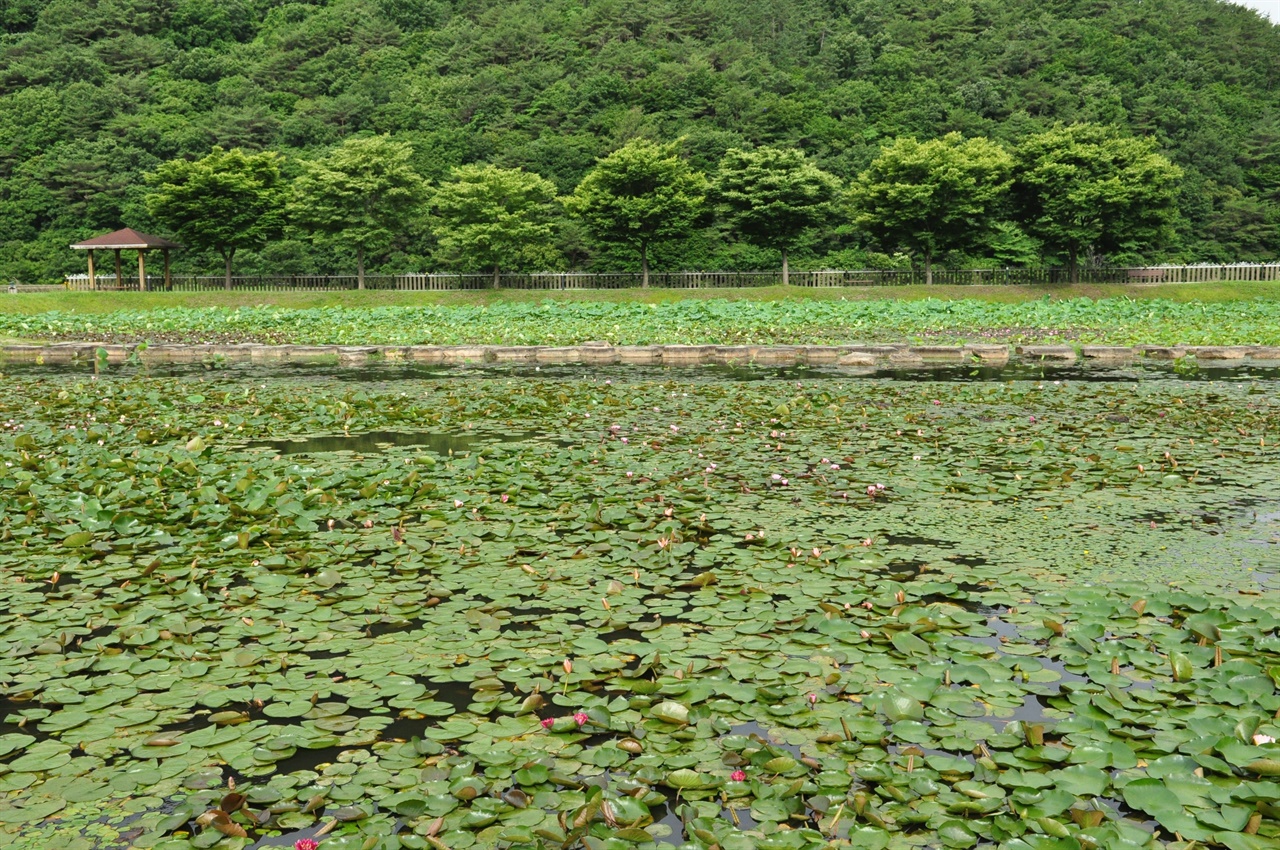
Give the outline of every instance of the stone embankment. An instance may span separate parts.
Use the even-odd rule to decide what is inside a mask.
[[[1013,361],[1059,365],[1080,363],[1112,366],[1145,361],[1173,361],[1192,356],[1200,364],[1230,365],[1251,362],[1280,362],[1280,346],[1099,346],[974,344],[958,346],[888,344],[880,345],[668,345],[622,346],[591,342],[572,346],[387,346],[220,344],[104,344],[88,341],[44,344],[13,344],[0,346],[0,363],[62,364],[91,362],[105,356],[107,363],[121,363],[133,358],[144,363],[185,363],[218,362],[237,363],[328,362],[356,365],[378,362],[404,362],[428,365],[553,364],[677,366],[733,364],[833,366],[857,370],[928,367],[965,364],[999,366]]]

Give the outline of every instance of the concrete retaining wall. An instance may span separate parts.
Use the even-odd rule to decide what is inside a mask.
[[[955,365],[1004,365],[1012,360],[1051,366],[1073,364],[1120,365],[1142,361],[1167,362],[1193,356],[1198,363],[1224,366],[1254,362],[1280,363],[1280,346],[1110,346],[1020,345],[973,344],[964,346],[844,345],[753,346],[691,345],[615,346],[599,343],[557,347],[533,346],[398,346],[158,344],[149,346],[71,342],[0,346],[0,362],[50,364],[91,363],[104,351],[107,364],[120,364],[132,358],[144,363],[241,362],[329,362],[341,365],[359,365],[387,361],[447,365],[477,365],[497,363],[678,366],[734,364],[830,366],[855,369],[944,367]]]

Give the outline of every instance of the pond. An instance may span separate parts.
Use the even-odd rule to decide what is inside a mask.
[[[1280,637],[1280,377],[1264,371],[850,375],[820,370],[387,369],[104,371],[13,370],[0,379],[0,649],[0,843],[25,847],[245,848],[318,837],[322,848],[821,847],[1273,847],[1280,836]]]

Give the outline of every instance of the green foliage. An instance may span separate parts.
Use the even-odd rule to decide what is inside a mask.
[[[600,161],[564,203],[600,241],[627,244],[639,252],[644,276],[644,286],[648,286],[649,250],[654,243],[684,238],[705,213],[707,184],[704,175],[695,171],[677,154],[675,144],[658,144],[638,138]]]
[[[0,384],[0,572],[3,618],[0,842],[11,848],[288,848],[299,835],[318,835],[326,848],[615,848],[671,846],[801,850],[976,846],[1184,850],[1191,844],[1262,850],[1279,844],[1280,596],[1265,539],[1277,532],[1278,462],[1279,397],[1274,376],[1245,381],[860,380],[845,374],[620,369],[558,376],[495,365],[458,374],[404,364],[164,369],[110,364],[104,350],[98,368],[18,369]]]
[[[217,146],[209,155],[197,161],[173,160],[163,164],[147,177],[153,191],[147,198],[148,211],[193,247],[214,249],[224,257],[226,286],[230,290],[232,260],[237,250],[261,244],[279,232],[283,224],[284,188],[280,172],[280,155],[271,151],[252,154],[238,148],[227,151]]]
[[[172,342],[215,337],[226,341],[291,342],[303,344],[483,344],[570,345],[598,339],[620,344],[841,344],[879,342],[955,343],[970,342],[1198,345],[1280,345],[1280,300],[1181,301],[1116,297],[1095,299],[1085,297],[1005,303],[959,298],[832,300],[785,297],[761,301],[722,298],[636,301],[490,300],[468,305],[363,307],[324,306],[308,307],[168,308],[90,313],[50,311],[29,315],[0,312],[0,338],[79,340],[107,335],[119,340]]]
[[[553,267],[557,259],[551,241],[554,230],[551,217],[556,196],[555,185],[541,176],[518,169],[503,169],[491,166],[462,166],[454,170],[451,180],[440,185],[432,198],[433,228],[442,252],[467,269],[492,268],[496,287],[500,269],[526,265],[543,269]]]
[[[804,232],[821,224],[833,217],[835,200],[840,190],[839,180],[806,161],[803,151],[794,149],[761,148],[753,151],[730,150],[721,161],[713,192],[717,211],[728,226],[754,244],[779,248],[782,253],[785,285],[787,281],[788,251]]]
[[[992,227],[1001,202],[1009,187],[1013,165],[1012,157],[997,144],[982,138],[965,139],[956,132],[924,143],[902,137],[881,151],[851,189],[855,223],[875,236],[887,250],[903,246],[922,255],[929,283],[933,258],[942,251],[965,248],[977,244]]]
[[[410,163],[414,152],[407,143],[393,141],[384,136],[350,139],[318,160],[303,163],[302,172],[293,184],[288,209],[290,221],[319,240],[350,245],[356,248],[359,288],[364,286],[364,263],[366,254],[385,250],[407,230],[424,199],[425,183]]]
[[[1114,129],[1095,125],[1079,124],[1060,127],[1025,139],[1017,148],[1016,197],[1025,229],[1054,253],[1066,254],[1074,283],[1080,254],[1090,248],[1102,252],[1136,251],[1165,237],[1176,211],[1177,185],[1183,171],[1157,152],[1153,140],[1121,137]]]
[[[1146,139],[1185,172],[1169,242],[1135,249],[1127,242],[1105,260],[1263,261],[1280,252],[1280,30],[1246,8],[1201,0],[1125,3],[952,0],[655,0],[647,3],[569,0],[320,0],[304,3],[263,0],[8,0],[0,6],[0,277],[47,283],[83,266],[65,245],[119,226],[159,229],[141,202],[143,176],[165,160],[202,158],[214,147],[279,151],[288,162],[311,158],[353,136],[385,135],[413,145],[415,170],[437,183],[460,164],[488,164],[538,173],[569,193],[603,156],[633,138],[678,139],[692,167],[710,174],[729,149],[802,149],[809,162],[847,182],[866,169],[886,139],[985,136],[1008,146],[1062,123],[1098,122]],[[674,269],[775,261],[773,252],[700,231],[687,240],[655,246],[653,260]],[[236,267],[256,272],[337,271],[351,260],[338,243],[322,239],[299,253],[240,250]],[[812,231],[788,250],[796,266],[831,266],[868,251],[867,238],[833,223]],[[635,268],[639,258],[565,229],[558,247],[575,267]],[[383,268],[429,269],[438,246],[420,228],[369,261]],[[1006,242],[978,245],[959,259],[1008,263],[1027,252]],[[175,254],[178,273],[204,271],[219,261],[212,248]]]

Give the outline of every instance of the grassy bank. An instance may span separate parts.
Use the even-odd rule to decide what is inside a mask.
[[[821,289],[777,286],[743,289],[680,290],[653,289],[541,291],[501,290],[422,292],[375,291],[319,292],[95,292],[52,292],[0,297],[0,314],[33,314],[54,311],[69,313],[105,313],[120,310],[149,310],[163,308],[231,308],[263,305],[299,309],[338,307],[440,306],[480,306],[539,303],[546,301],[621,304],[668,304],[686,300],[775,301],[914,301],[928,298],[1014,304],[1044,299],[1056,300],[1120,298],[1214,303],[1260,299],[1280,302],[1280,284],[1265,282],[1223,282],[1206,284],[1173,284],[1149,286],[1113,285],[964,286],[842,287]]]
[[[719,343],[752,344],[900,342],[1024,342],[1200,344],[1280,344],[1280,287],[1255,282],[1205,286],[1123,287],[876,288],[825,290],[770,288],[743,290],[578,292],[314,293],[257,294],[253,293],[55,293],[12,296],[0,302],[0,340],[94,340],[108,342],[243,342],[329,344],[517,344],[562,345],[598,340],[622,344]]]

